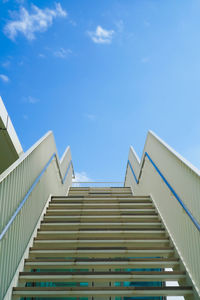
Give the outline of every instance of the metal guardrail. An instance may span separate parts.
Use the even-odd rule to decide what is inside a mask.
[[[72,182],[72,187],[89,187],[102,185],[103,187],[107,186],[112,187],[110,186],[114,187],[112,185],[116,185],[115,187],[122,187],[124,184],[124,182],[118,181],[114,182],[110,181],[111,182],[107,181],[108,182],[102,181],[84,181],[86,182],[82,181],[82,182],[75,181]]]
[[[137,184],[139,184],[140,176],[141,178],[142,171],[144,164],[145,157],[147,157],[152,165],[156,171],[160,176],[168,188],[172,193],[178,201],[179,203],[192,221],[193,223],[200,232],[200,225],[197,220],[196,220],[192,214],[185,205],[181,199],[173,188],[162,173],[151,158],[147,152],[145,152],[142,164],[138,178],[137,178],[133,168],[129,160],[128,160],[127,164],[127,168],[129,166],[130,168],[134,178]]]
[[[2,240],[6,233],[24,205],[35,187],[38,183],[43,175],[54,158],[55,157],[59,172],[59,175],[63,185],[64,183],[70,168],[70,166],[72,166],[73,172],[73,177],[74,175],[74,171],[72,161],[72,159],[69,163],[65,174],[63,178],[62,176],[59,164],[56,153],[53,153],[53,154],[41,172],[35,180],[30,188],[21,202],[14,213],[11,217],[9,221],[2,231],[0,235],[0,241]]]

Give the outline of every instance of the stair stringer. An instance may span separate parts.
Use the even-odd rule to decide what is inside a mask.
[[[126,172],[124,187],[131,187],[134,195],[151,195],[156,203],[165,222],[170,230],[171,236],[176,243],[176,247],[181,255],[194,283],[200,299],[200,258],[199,254],[200,244],[200,204],[199,200],[200,194],[200,171],[169,146],[157,136],[153,132],[149,131],[146,140],[141,161],[138,157],[132,147],[130,149]]]
[[[193,281],[189,271],[186,264],[185,265],[184,259],[179,251],[175,241],[160,211],[157,205],[152,196],[151,194],[150,197],[155,207],[161,221],[166,230],[166,231],[170,238],[170,243],[172,247],[174,247],[175,256],[180,259],[179,267],[181,271],[185,271],[186,269],[186,278],[185,283],[194,287],[193,290],[194,293],[193,296],[185,296],[185,299],[188,300],[199,300],[199,296],[197,291],[196,289],[195,282]],[[136,194],[135,196],[137,196]]]
[[[47,208],[48,207],[51,200],[52,195],[49,195],[49,196],[41,214],[38,219],[38,221],[31,236],[29,240],[26,248],[23,254],[18,266],[14,275],[12,279],[9,287],[3,299],[4,300],[11,300],[12,298],[12,291],[14,286],[18,285],[19,274],[24,268],[24,263],[26,258],[28,258],[29,254],[29,248],[32,247],[34,240],[34,239],[37,235],[37,231],[40,227],[41,222],[43,218]],[[68,195],[68,192],[67,193]]]

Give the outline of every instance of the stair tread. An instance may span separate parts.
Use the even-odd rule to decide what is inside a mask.
[[[30,296],[41,296],[49,298],[50,297],[59,297],[66,296],[66,292],[68,297],[71,296],[83,297],[84,296],[126,296],[140,296],[138,297],[147,296],[181,296],[190,295],[194,292],[191,286],[165,287],[167,286],[157,287],[146,287],[142,286],[138,287],[134,286],[128,287],[107,287],[103,286],[95,287],[82,287],[78,286],[76,287],[18,287],[13,289],[13,295]]]
[[[130,258],[87,258],[65,259],[48,259],[48,261],[53,262],[141,262],[162,261],[179,261],[179,259],[177,258],[171,258],[171,257],[169,258]],[[28,258],[24,260],[27,262],[36,262],[34,261],[40,262],[44,262],[44,260],[42,259],[36,259]]]
[[[192,286],[187,285],[154,287],[150,282],[178,281],[183,283],[186,277],[186,271],[179,270],[180,259],[176,257],[175,249],[170,243],[170,239],[151,198],[147,196],[133,196],[130,188],[123,188],[119,189],[109,188],[70,188],[68,196],[53,196],[34,239],[34,244],[29,250],[29,256],[24,262],[24,270],[19,273],[19,282],[20,286],[13,288],[13,296],[20,297],[43,297],[47,299],[51,298],[76,297],[103,297],[119,296],[124,297],[179,296],[190,295],[194,292]],[[138,286],[110,286],[115,282],[133,282],[138,282]],[[36,286],[34,282],[43,283],[58,282],[60,286]],[[63,286],[65,282],[72,283],[77,283],[77,286]],[[80,282],[94,283],[89,286],[79,286]],[[164,271],[168,268],[179,268],[172,271]],[[34,286],[24,286],[26,282],[32,283]],[[142,286],[143,282],[147,282],[152,286]]]
[[[92,247],[73,247],[71,248],[67,247],[66,249],[60,248],[53,248],[53,250],[72,250],[87,250],[92,251],[105,250],[109,251],[110,250],[144,250],[173,250],[173,247],[159,247],[161,246],[153,247],[94,247],[90,246]],[[30,249],[31,251],[34,250],[50,250],[52,249],[42,248],[42,247],[38,249],[38,248],[31,247]]]
[[[132,275],[130,274],[135,275],[185,275],[185,272],[183,271],[140,271],[103,271],[99,272],[95,271],[89,271],[85,272],[86,271],[82,272],[20,272],[20,276],[39,276],[43,276],[50,275],[48,276],[60,275],[64,275],[62,276],[69,275],[95,275]]]
[[[153,287],[136,287],[130,286],[132,287],[103,287],[105,291],[106,290],[147,290],[145,289],[154,290],[172,290],[187,289],[191,290],[193,288],[190,286],[172,286],[168,287],[168,286],[157,287],[151,286]],[[13,288],[14,291],[21,290],[36,290],[40,291],[45,290],[61,290],[65,291],[72,290],[78,290],[82,291],[87,290],[100,290],[103,288],[101,287],[17,287]]]

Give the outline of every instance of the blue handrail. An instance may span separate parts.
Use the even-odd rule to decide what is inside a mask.
[[[1,241],[11,225],[22,208],[26,202],[31,193],[43,175],[54,158],[54,157],[56,158],[56,162],[58,166],[59,170],[59,174],[63,185],[64,183],[70,168],[71,165],[73,170],[72,160],[70,160],[65,174],[63,178],[62,177],[62,176],[57,158],[57,157],[56,153],[53,153],[53,154],[49,160],[46,164],[41,172],[35,180],[28,191],[23,199],[12,216],[11,217],[9,221],[4,228],[0,235],[0,241]],[[74,174],[74,171],[73,172]]]
[[[73,160],[71,160],[68,165],[66,172],[62,180],[62,184],[64,184],[65,181],[70,168],[71,165],[72,167],[73,173],[73,177],[75,177],[74,172],[72,161]]]
[[[153,166],[156,171],[160,176],[169,189],[178,201],[179,203],[190,218],[198,230],[200,231],[200,225],[198,222],[189,210],[185,205],[181,199],[173,188],[162,173],[151,158],[147,152],[145,152],[143,162],[146,156],[147,157]],[[141,176],[142,170],[144,164],[142,164],[142,168],[141,167],[140,173],[138,177],[139,178],[137,178],[132,166],[129,160],[128,161],[127,166],[129,166],[133,175],[134,178],[137,184],[139,184],[139,181]]]

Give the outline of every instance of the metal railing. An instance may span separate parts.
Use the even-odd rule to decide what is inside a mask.
[[[59,165],[56,153],[54,153],[49,160],[41,172],[35,180],[30,188],[21,202],[14,213],[11,217],[9,221],[0,234],[0,243],[1,241],[12,224],[17,216],[20,212],[26,202],[36,186],[39,182],[45,172],[51,163],[54,158],[56,159],[56,162],[58,166],[58,170],[61,180],[61,181],[63,185],[65,181],[70,168],[72,164],[72,159],[70,162],[68,166],[65,174],[63,178],[62,179],[62,174],[61,174]]]
[[[200,295],[200,249],[200,171],[194,167],[163,141],[153,133],[149,131],[145,144],[141,161],[137,156],[132,146],[130,149],[125,179],[125,186],[130,187],[135,195],[150,195],[172,239],[198,294]]]
[[[12,281],[14,275],[22,258],[28,243],[49,196],[51,194],[57,195],[66,194],[71,184],[73,173],[73,166],[72,166],[70,149],[68,148],[60,164],[57,155],[56,147],[53,135],[50,131],[25,153],[12,165],[3,173],[0,176],[0,228],[1,232],[0,239],[0,274],[4,276],[0,276],[0,299],[3,299]]]
[[[72,181],[72,187],[122,187],[124,186],[124,182],[118,181],[114,182],[110,181],[111,182],[107,181],[108,182],[102,181],[91,181],[85,182],[87,181],[83,182],[85,181],[80,182],[76,181]]]
[[[170,184],[168,181],[156,165],[147,152],[146,151],[143,160],[147,157],[156,171],[160,176],[168,188],[172,193],[180,204],[186,213],[192,221],[193,223],[200,232],[200,223],[196,220],[192,214],[183,202],[174,189]],[[138,178],[137,178],[133,168],[129,160],[128,160],[127,164],[130,168],[134,178],[137,184],[139,184],[139,182],[141,175],[144,163],[143,162],[142,167],[139,174]]]

